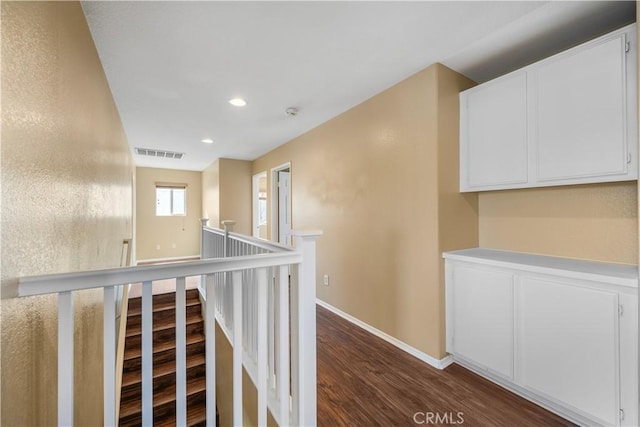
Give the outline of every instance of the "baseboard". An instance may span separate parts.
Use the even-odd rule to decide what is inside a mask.
[[[318,305],[328,310],[361,328],[384,340],[409,354],[434,367],[441,370],[453,363],[453,357],[448,355],[442,359],[437,359],[399,340],[356,318],[321,300],[317,299],[316,301]]]
[[[176,257],[165,258],[149,259],[145,259],[137,260],[136,263],[137,266],[144,265],[160,263],[164,263],[177,262],[188,260],[200,259],[200,254],[195,255]]]

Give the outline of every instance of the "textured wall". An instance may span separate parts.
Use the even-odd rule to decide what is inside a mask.
[[[636,181],[630,182],[485,192],[479,195],[480,219],[480,245],[484,247],[592,260],[636,264],[638,258],[637,185]]]
[[[477,246],[477,220],[474,196],[462,196],[450,189],[457,187],[458,91],[473,84],[437,63],[337,117],[256,160],[253,166],[254,175],[291,160],[293,229],[320,229],[325,232],[318,242],[318,297],[363,321],[437,358],[444,356],[444,325],[441,244],[449,249]],[[439,224],[440,217],[460,208],[458,219]],[[321,278],[325,273],[330,275],[330,286],[323,286]]]
[[[78,2],[2,2],[2,124],[1,173],[2,177],[1,270],[2,297],[7,298],[14,294],[17,277],[29,275],[119,266],[123,239],[131,236],[133,166],[125,135],[81,8]],[[56,296],[19,299],[4,299],[2,305],[2,353],[1,358],[2,426],[52,425],[56,424],[57,326]],[[100,425],[102,421],[102,294],[99,290],[76,293],[76,347],[76,425]]]
[[[199,256],[200,250],[200,221],[202,210],[202,172],[150,168],[136,168],[136,259],[142,261],[152,259],[160,259],[182,257]],[[187,184],[187,195],[186,216],[156,216],[155,212],[156,204],[155,189],[157,183]],[[162,233],[157,232],[162,229]]]

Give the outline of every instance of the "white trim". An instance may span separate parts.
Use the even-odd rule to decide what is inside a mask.
[[[441,359],[437,359],[403,342],[352,316],[329,304],[316,298],[316,303],[320,306],[328,310],[350,322],[395,346],[401,350],[434,367],[441,370],[453,363],[453,357],[448,355]]]
[[[198,259],[202,258],[200,254],[195,254],[195,255],[176,257],[162,258],[150,259],[146,259],[136,260],[136,265],[144,264],[149,263],[172,262],[177,262],[192,259],[198,258]]]
[[[287,170],[291,173],[291,163],[290,161],[270,169],[269,178],[270,193],[271,199],[270,208],[271,214],[270,221],[271,240],[274,242],[279,242],[278,217],[278,187],[273,185],[278,182],[277,172]],[[293,217],[292,219],[292,227],[293,225]]]
[[[266,171],[263,171],[252,176],[252,231],[251,235],[254,237],[259,238],[259,226],[258,222],[259,218],[259,183],[260,179],[264,177],[266,183],[268,179]],[[267,193],[266,188],[264,193]]]

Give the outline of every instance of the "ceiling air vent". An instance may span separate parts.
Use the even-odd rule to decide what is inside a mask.
[[[174,152],[170,151],[136,147],[135,150],[136,154],[141,155],[161,158],[182,159],[185,153]]]

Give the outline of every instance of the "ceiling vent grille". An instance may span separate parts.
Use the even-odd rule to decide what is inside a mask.
[[[185,153],[174,152],[170,151],[154,149],[135,147],[135,151],[137,155],[149,156],[153,157],[173,159],[178,159],[176,160],[182,159]]]

